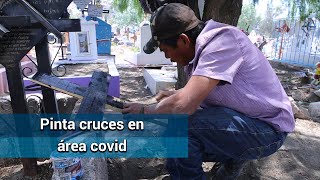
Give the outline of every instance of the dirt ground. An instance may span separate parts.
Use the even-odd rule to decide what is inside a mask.
[[[240,178],[244,180],[249,179],[287,179],[289,180],[294,179],[298,180],[303,179],[320,179],[320,153],[318,152],[320,148],[320,124],[316,121],[305,115],[303,119],[299,118],[296,119],[296,127],[295,132],[289,135],[285,143],[278,152],[269,157],[252,161],[246,165]],[[165,169],[165,159],[154,158],[152,159],[109,159],[108,163],[109,173],[109,180],[126,180],[149,179],[153,179],[157,180],[164,179],[168,173]],[[297,96],[294,94],[299,94],[300,100],[296,100],[300,108],[307,108],[309,102],[320,101],[318,98],[311,95],[315,88],[308,86],[307,78],[301,77],[302,68],[294,67],[272,62],[271,62],[285,89],[289,96]],[[120,74],[121,82],[120,86],[121,94],[121,99],[128,102],[133,102],[140,101],[146,103],[154,101],[153,97],[149,89],[147,89],[142,73],[143,68],[130,65],[120,65],[117,67]],[[19,159],[0,159],[0,179],[10,180],[19,179],[30,179],[22,177],[22,167]],[[83,72],[91,72],[96,69],[103,70],[107,67],[102,64],[84,65],[67,65],[67,75],[74,74],[82,75]],[[41,166],[39,175],[35,178],[31,179],[50,179],[52,172],[49,164],[45,164]],[[210,170],[212,163],[205,163],[203,166],[206,171]]]

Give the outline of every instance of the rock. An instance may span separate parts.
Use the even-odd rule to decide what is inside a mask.
[[[3,114],[12,114],[12,110],[10,100],[5,98],[0,98],[0,113]]]
[[[320,100],[320,96],[316,95],[315,91],[316,92],[315,90],[313,93],[311,91],[310,93],[306,99],[306,101],[311,102],[319,102]]]
[[[320,119],[320,102],[312,102],[314,103],[310,103],[309,108],[309,112],[311,117],[316,119]]]
[[[314,91],[314,94],[318,96],[320,99],[320,89],[316,91]]]
[[[37,96],[29,96],[27,99],[27,105],[29,112],[29,113],[34,114],[39,114],[41,113],[41,109],[42,101],[41,97]]]
[[[308,109],[303,107],[299,107],[299,109],[298,113],[294,115],[295,118],[306,119],[311,119]]]
[[[308,76],[306,77],[301,77],[300,79],[300,83],[303,84],[309,84],[311,82],[311,78]]]
[[[61,114],[71,114],[73,110],[78,99],[74,97],[69,96],[65,96],[63,97],[59,97],[57,101],[59,112]]]
[[[289,101],[290,100],[293,112],[295,118],[306,119],[310,119],[310,116],[308,110],[305,108],[298,106],[292,97],[289,97]]]
[[[293,98],[291,97],[289,97],[289,101],[290,100],[293,112],[293,114],[296,114],[300,111]]]
[[[304,92],[302,91],[304,90],[299,89],[292,92],[292,98],[296,101],[304,101],[306,98],[306,96]]]
[[[295,90],[292,89],[291,93],[292,97],[295,101],[299,101],[312,102],[316,102],[320,101],[320,97],[318,96],[314,93],[316,91],[312,88],[297,88],[299,89]]]

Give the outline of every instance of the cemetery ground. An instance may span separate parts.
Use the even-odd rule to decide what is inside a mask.
[[[309,85],[306,78],[301,76],[302,68],[286,65],[270,61],[289,96],[293,97],[295,103],[300,110],[295,112],[296,120],[296,127],[294,133],[289,134],[283,146],[274,154],[268,157],[249,162],[245,167],[239,179],[247,180],[248,179],[279,179],[284,180],[299,179],[320,179],[320,121],[314,118],[310,118],[307,109],[310,102],[319,102],[320,98],[313,94],[314,88]],[[150,179],[166,179],[167,172],[165,169],[165,159],[154,158],[150,159],[127,159],[122,158],[118,159],[108,159],[108,177],[96,177],[96,179],[123,180]],[[120,48],[114,51],[116,58],[116,63],[120,76],[121,81],[120,87],[121,99],[128,102],[134,102],[138,101],[146,103],[154,102],[153,96],[147,87],[142,74],[143,67],[137,67],[123,61],[126,49]],[[39,176],[32,178],[26,178],[22,176],[22,166],[19,159],[0,159],[0,179],[6,180],[27,179],[51,179],[52,171],[50,162],[39,166]],[[75,65],[66,65],[68,73],[81,75],[89,73],[93,70],[104,70],[105,67],[101,64],[79,64]],[[210,175],[209,171],[214,163],[204,163],[203,166],[209,178]],[[45,159],[39,159],[39,161],[45,161]]]

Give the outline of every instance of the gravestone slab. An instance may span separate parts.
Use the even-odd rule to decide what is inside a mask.
[[[82,10],[86,8],[86,6],[92,1],[90,0],[73,0],[73,1],[77,6],[78,9],[82,9]]]
[[[148,22],[145,21],[140,24],[140,35],[141,33],[140,39],[141,37],[140,44],[140,52],[138,53],[133,53],[129,54],[126,58],[126,60],[136,65],[145,65],[149,64],[156,65],[170,65],[172,64],[170,60],[166,58],[165,59],[164,53],[160,52],[159,47],[154,53],[150,54],[147,54],[143,52],[143,46],[148,42],[151,37],[151,33],[150,26],[149,22]]]
[[[32,27],[32,23],[37,23],[40,21],[35,18],[32,12],[28,11],[23,7],[15,1],[9,0],[7,2],[1,1],[0,8],[1,11],[0,16],[12,16],[10,17],[18,16],[14,18],[19,22],[19,18],[21,20],[21,24],[27,22],[28,26],[19,25],[6,28],[11,32],[5,34],[0,40],[0,64],[6,66],[9,64],[18,62],[47,34],[48,30],[43,26],[36,29]],[[49,19],[57,19],[61,16],[63,12],[71,2],[73,0],[62,0],[48,1],[32,0],[28,0],[29,4],[31,5],[39,12],[45,17]]]
[[[101,17],[102,15],[103,10],[102,6],[95,5],[91,4],[89,4],[88,7],[88,15],[92,17]]]
[[[156,94],[161,90],[167,90],[173,88],[175,84],[177,81],[175,78],[175,71],[166,70],[152,69],[144,69],[143,71],[143,75],[148,87],[154,96]]]

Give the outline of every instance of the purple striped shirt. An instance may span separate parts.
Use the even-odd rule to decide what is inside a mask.
[[[214,79],[220,80],[220,82],[226,82],[226,84],[217,86],[211,91],[206,99],[202,103],[202,107],[205,107],[218,105],[230,108],[242,113],[252,118],[257,118],[270,124],[279,131],[288,132],[292,132],[294,128],[294,119],[291,104],[279,80],[270,64],[259,49],[253,45],[253,44],[244,33],[235,27],[223,24],[211,20],[206,23],[205,28],[198,37],[196,43],[196,49],[195,58],[185,68],[186,73],[188,73],[189,78],[193,75],[203,76]]]

